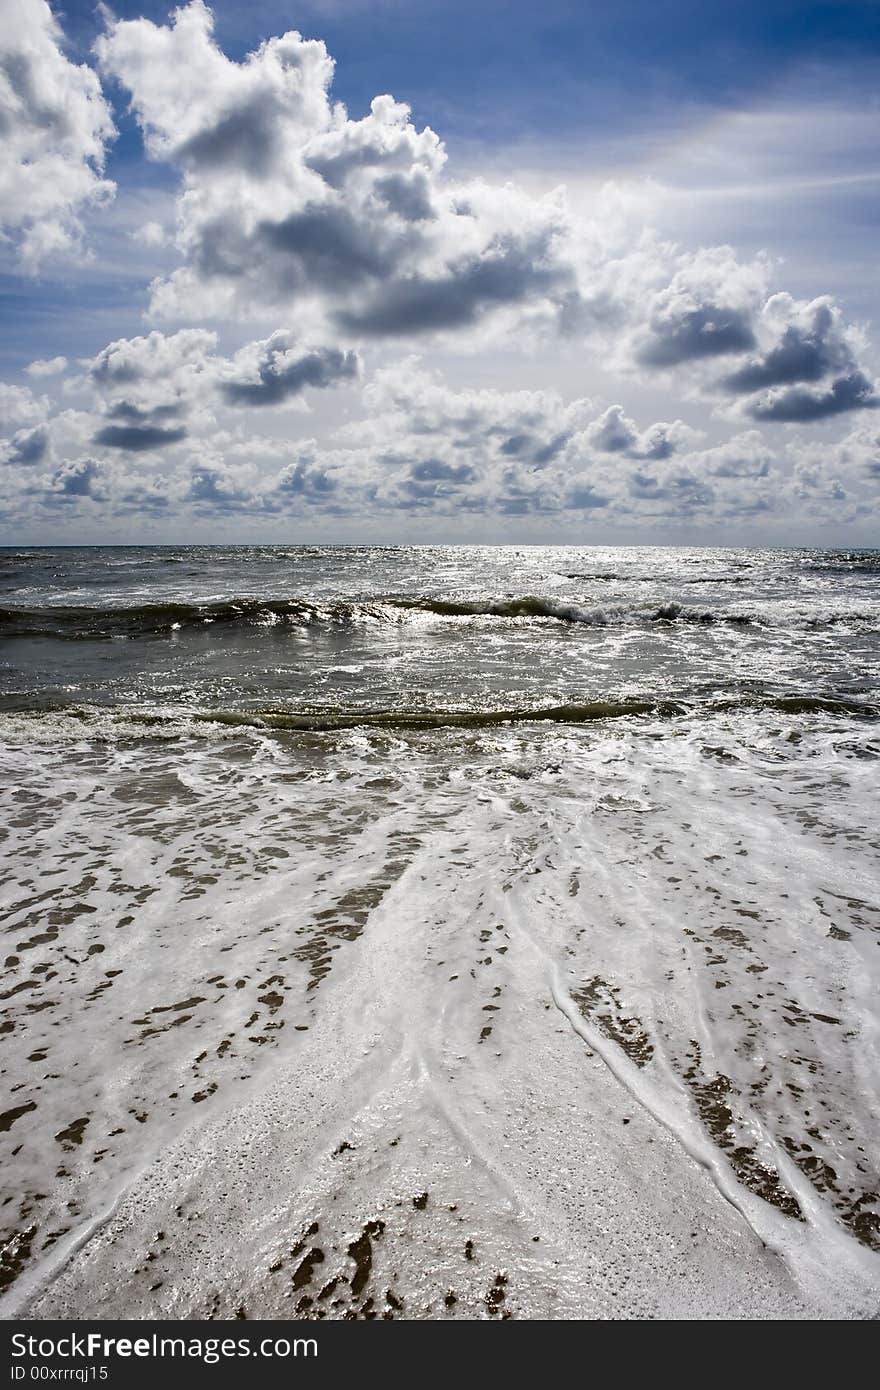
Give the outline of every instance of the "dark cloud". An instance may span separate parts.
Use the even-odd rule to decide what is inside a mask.
[[[779,385],[789,385],[800,382],[816,382],[835,374],[846,374],[857,368],[852,351],[842,334],[839,314],[828,301],[813,305],[809,323],[791,323],[784,331],[778,343],[760,359],[751,361],[721,380],[723,388],[735,394],[748,394]]]
[[[569,491],[566,497],[566,504],[569,508],[577,510],[596,510],[607,506],[611,499],[597,492],[589,485],[574,485]]]
[[[282,496],[319,497],[325,498],[336,490],[336,481],[328,472],[308,459],[301,459],[286,468],[279,477],[275,491]]]
[[[2,461],[11,466],[30,466],[40,463],[46,457],[49,446],[49,431],[45,425],[40,425],[34,428],[18,430],[2,451]]]
[[[468,464],[454,465],[435,458],[421,460],[410,467],[410,477],[415,483],[436,482],[444,482],[456,484],[462,484],[472,481],[475,477],[475,470]]]
[[[218,118],[215,123],[193,134],[179,146],[177,156],[183,164],[196,165],[208,171],[243,166],[263,174],[270,169],[277,149],[277,119],[275,113],[266,103],[262,95],[258,93],[245,105]]]
[[[513,245],[481,258],[459,263],[437,277],[417,276],[389,282],[379,294],[358,309],[340,311],[335,319],[343,328],[373,336],[390,336],[425,333],[471,326],[489,309],[554,295],[568,274],[545,263],[535,247]]]
[[[339,205],[309,206],[279,222],[263,222],[256,233],[269,252],[282,253],[282,258],[275,257],[266,263],[270,273],[274,270],[287,293],[305,289],[321,288],[335,293],[351,289],[371,280],[387,280],[402,249],[398,241],[392,241],[382,236],[381,231]]]
[[[193,4],[174,13],[169,25],[112,20],[96,48],[105,67],[127,86],[151,156],[176,162],[184,172],[178,209],[184,264],[154,287],[154,310],[180,319],[182,304],[290,305],[300,300],[318,301],[329,320],[374,336],[469,326],[499,306],[539,299],[558,289],[557,308],[576,281],[573,264],[549,271],[569,224],[559,198],[536,199],[508,185],[492,188],[475,181],[462,185],[444,177],[445,150],[433,130],[414,127],[408,107],[387,95],[373,98],[368,115],[357,121],[328,96],[334,66],[324,47],[293,32],[268,40],[242,61],[227,57],[215,43],[209,11]]]
[[[217,335],[202,329],[185,329],[168,336],[157,329],[144,336],[110,342],[88,365],[88,378],[102,401],[102,418],[92,443],[126,452],[147,452],[180,443],[189,434],[184,421],[194,402],[206,388],[217,365],[212,353]]]
[[[529,514],[541,509],[536,504],[535,499],[531,496],[508,495],[499,497],[497,505],[500,513],[510,516],[521,516]]]
[[[379,143],[344,143],[332,152],[325,148],[306,156],[305,163],[307,167],[317,173],[326,184],[337,191],[343,190],[353,174],[360,171],[379,170],[388,162],[388,153]]]
[[[188,431],[183,427],[169,429],[150,424],[140,425],[107,425],[97,431],[93,438],[95,444],[127,451],[142,452],[176,444],[186,437]]]
[[[571,437],[570,432],[565,431],[557,434],[549,441],[535,449],[532,455],[532,461],[535,465],[540,466],[552,462],[563,449]]]
[[[749,315],[746,311],[711,303],[684,310],[678,315],[668,312],[651,320],[648,337],[637,350],[636,357],[640,365],[663,368],[675,366],[685,362],[747,351],[755,346],[755,335]]]
[[[807,423],[820,420],[858,409],[877,408],[880,403],[874,384],[862,370],[858,369],[835,380],[823,389],[811,391],[805,388],[793,388],[783,391],[770,392],[745,405],[746,413],[755,420],[789,423]]]
[[[178,401],[153,407],[142,407],[131,401],[123,399],[116,402],[106,410],[105,417],[112,420],[119,420],[136,425],[154,425],[166,420],[179,418],[183,411],[182,403]]]
[[[204,504],[218,511],[240,510],[253,502],[253,493],[238,486],[233,476],[223,470],[204,467],[193,471],[186,500],[199,504]]]
[[[530,434],[519,433],[508,437],[501,446],[501,453],[510,457],[519,457],[527,453],[534,443],[533,438]]]
[[[278,405],[309,387],[323,389],[357,377],[361,367],[356,352],[332,348],[309,349],[297,356],[291,335],[285,331],[280,331],[267,340],[248,345],[233,361],[232,370],[241,373],[220,381],[219,388],[226,403],[239,406],[265,406]]]
[[[668,459],[684,444],[691,440],[696,433],[679,420],[672,423],[656,422],[640,433],[634,420],[626,416],[621,405],[612,405],[587,428],[586,438],[590,446],[605,453],[620,454],[627,458],[643,460],[660,461]]]
[[[621,406],[611,406],[589,429],[589,438],[592,445],[605,453],[628,452],[636,443],[638,434],[633,421],[627,418]]]
[[[431,197],[431,185],[427,174],[422,170],[414,170],[411,174],[394,173],[377,180],[375,187],[377,193],[385,202],[389,208],[407,221],[413,222],[426,221],[434,216],[435,212]]]
[[[74,501],[87,497],[100,499],[102,493],[96,486],[101,474],[100,465],[94,459],[84,458],[63,464],[53,476],[49,498],[50,502],[61,502]]]
[[[530,433],[517,433],[509,436],[500,446],[500,453],[506,457],[519,459],[539,467],[552,461],[564,448],[571,437],[571,431],[564,431],[554,435],[548,442],[537,439]]]
[[[685,513],[699,507],[709,507],[716,496],[713,488],[691,472],[681,470],[657,475],[637,470],[633,472],[629,480],[629,490],[633,497],[643,500],[666,503],[675,512]]]

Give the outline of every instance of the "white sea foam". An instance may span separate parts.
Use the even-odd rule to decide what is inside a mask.
[[[166,740],[79,736],[43,743],[38,765],[25,735],[7,742],[2,779],[8,865],[1,896],[8,948],[6,1076],[14,1108],[33,1104],[5,1132],[11,1282],[3,1309],[38,1316],[291,1314],[386,1309],[400,1315],[657,1316],[871,1316],[878,1306],[877,1199],[877,860],[873,821],[878,747],[872,725],[832,717],[736,713],[612,724],[275,735],[248,728]],[[357,1290],[358,1254],[368,1240],[373,1271]],[[312,1249],[314,1275],[291,1278]],[[317,1299],[334,1276],[349,1281]]]

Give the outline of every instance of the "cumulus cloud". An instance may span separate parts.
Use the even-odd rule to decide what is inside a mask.
[[[8,440],[0,442],[0,462],[12,466],[23,466],[27,467],[43,462],[49,451],[50,442],[48,427],[42,424],[35,427],[19,430]]]
[[[187,430],[183,427],[167,429],[157,425],[147,424],[111,425],[104,426],[97,431],[94,437],[94,442],[108,447],[138,452],[172,445],[186,438]]]
[[[414,510],[428,506],[449,512],[494,511],[505,515],[548,514],[578,511],[610,517],[712,515],[724,506],[729,514],[755,504],[775,461],[759,431],[747,431],[720,445],[698,449],[699,432],[679,422],[658,422],[642,429],[616,405],[599,414],[585,397],[566,404],[553,392],[452,390],[435,375],[411,360],[379,372],[364,392],[371,417],[336,432],[340,448],[324,450],[323,459],[340,472],[344,485],[354,478],[376,507]]]
[[[876,384],[859,368],[818,388],[798,387],[770,390],[751,399],[744,407],[747,414],[757,420],[791,423],[808,423],[859,409],[876,408],[880,403]]]
[[[0,435],[7,435],[22,427],[42,423],[48,416],[50,405],[46,396],[36,397],[29,388],[15,385],[11,383],[0,382]]]
[[[659,460],[668,458],[697,439],[700,433],[680,420],[669,423],[660,421],[640,432],[634,420],[626,416],[621,405],[612,405],[589,426],[585,435],[587,442],[598,451],[606,453],[622,453],[626,458]]]
[[[219,378],[219,389],[225,401],[230,405],[253,406],[278,405],[301,393],[306,387],[325,388],[358,378],[360,363],[357,353],[336,348],[317,348],[304,350],[289,330],[278,330],[270,338],[249,344],[233,357]]]
[[[353,527],[366,517],[415,516],[597,519],[611,527],[641,524],[710,527],[741,519],[776,518],[777,525],[808,516],[826,522],[875,515],[880,499],[880,434],[857,430],[837,449],[794,441],[780,460],[758,429],[747,429],[718,444],[703,445],[686,426],[679,435],[665,422],[640,427],[616,405],[599,413],[587,397],[566,402],[554,392],[455,388],[411,358],[376,372],[362,392],[365,414],[322,440],[249,437],[244,429],[231,434],[222,425],[185,440],[168,456],[133,437],[103,456],[82,454],[82,419],[72,411],[66,423],[66,458],[44,470],[26,463],[7,474],[21,496],[50,509],[81,507],[96,515],[165,514],[204,520],[219,516],[340,518]],[[153,379],[158,361],[187,357],[186,345],[149,347],[132,339],[100,356],[99,372],[120,379],[130,395],[133,377]],[[177,430],[174,415],[156,416],[123,398],[121,410],[110,405],[103,428],[150,429],[143,417],[163,419],[160,429]],[[208,390],[221,397],[220,384],[237,360],[206,353]],[[6,448],[24,445],[38,424],[14,432]],[[649,449],[647,443],[673,435],[674,449]],[[257,361],[269,339],[248,346]]]
[[[52,505],[75,503],[86,498],[97,501],[106,500],[109,494],[102,485],[102,472],[100,463],[92,458],[82,458],[77,460],[64,462],[51,477],[46,494],[48,502]]]
[[[769,297],[761,312],[757,327],[766,344],[760,355],[753,356],[721,380],[720,384],[726,392],[744,397],[739,410],[754,419],[792,423],[810,422],[857,409],[874,408],[879,402],[877,386],[859,364],[857,354],[864,345],[861,333],[845,322],[841,311],[827,295],[809,302],[797,301],[784,292]]]
[[[745,394],[780,385],[818,381],[827,376],[851,370],[854,360],[852,348],[847,338],[840,311],[829,298],[824,297],[807,304],[798,304],[789,294],[781,293],[771,297],[764,306],[763,319],[775,332],[775,340],[762,356],[748,361],[721,381],[725,388],[736,393]]]
[[[790,444],[787,452],[802,476],[826,480],[830,476],[843,482],[850,493],[866,491],[872,494],[880,501],[880,428],[856,428],[835,444],[811,444],[799,439]]]
[[[234,468],[222,465],[197,467],[193,470],[185,500],[196,505],[197,510],[206,510],[210,513],[225,510],[240,510],[252,504],[254,500],[253,490],[240,485]]]
[[[100,63],[127,88],[149,157],[174,164],[180,173],[176,270],[153,284],[152,309],[159,316],[259,314],[271,306],[295,308],[301,329],[330,343],[341,334],[356,340],[416,339],[421,335],[455,336],[459,343],[483,342],[490,332],[532,343],[545,331],[588,340],[614,365],[680,382],[685,394],[735,400],[738,413],[756,420],[805,422],[874,404],[875,388],[857,355],[857,337],[827,296],[804,305],[771,291],[772,265],[764,254],[744,263],[728,245],[686,252],[640,228],[621,231],[619,211],[604,223],[571,217],[562,190],[540,198],[515,187],[449,176],[444,145],[431,129],[414,126],[408,107],[387,94],[375,98],[359,120],[329,96],[335,66],[323,43],[290,30],[236,62],[214,42],[212,14],[203,0],[192,0],[163,23],[111,19],[96,47]],[[223,390],[228,404],[275,403],[294,394],[268,360],[248,363],[240,387],[231,373]],[[660,461],[687,443],[680,424],[659,426],[653,437],[622,440],[625,426],[607,422],[605,451]],[[324,366],[315,360],[308,369],[320,377]]]
[[[102,65],[128,88],[149,156],[177,164],[182,175],[178,240],[183,266],[154,287],[154,311],[175,315],[184,310],[245,311],[254,306],[284,304],[320,311],[346,329],[371,336],[414,334],[474,324],[493,310],[543,298],[553,303],[574,284],[573,272],[558,253],[566,222],[559,199],[528,199],[512,188],[492,189],[479,183],[457,184],[444,177],[445,151],[434,131],[413,126],[408,107],[389,96],[376,97],[362,120],[350,119],[344,107],[328,98],[334,65],[323,44],[293,31],[267,41],[241,62],[230,61],[213,40],[211,13],[201,0],[193,0],[163,26],[144,19],[112,22],[96,47]]]
[[[68,359],[64,356],[59,355],[49,359],[38,359],[30,363],[25,369],[28,375],[37,378],[44,378],[59,375],[67,369]]]
[[[22,468],[27,470],[48,460],[52,453],[49,420],[51,405],[46,396],[35,396],[29,388],[0,382],[0,464],[13,469]]]
[[[216,431],[215,408],[221,405],[238,409],[277,407],[300,397],[308,390],[325,389],[355,381],[360,373],[360,359],[355,351],[304,344],[290,330],[279,330],[266,339],[250,342],[229,358],[217,353],[217,333],[202,329],[183,329],[169,335],[155,329],[146,335],[112,342],[86,364],[86,373],[72,385],[92,389],[98,419],[91,442],[115,450],[146,453],[182,443],[196,426],[203,433]]]
[[[192,0],[163,23],[110,18],[96,49],[103,68],[127,88],[148,154],[179,171],[176,230],[148,221],[127,234],[142,247],[177,246],[178,267],[152,286],[152,313],[176,320],[171,331],[117,339],[67,377],[61,390],[78,408],[64,411],[22,386],[0,385],[0,457],[7,485],[63,505],[197,514],[311,512],[355,517],[389,512],[520,515],[706,520],[798,507],[869,507],[880,471],[877,434],[867,429],[812,454],[800,438],[778,458],[754,423],[808,425],[880,404],[864,336],[827,294],[805,301],[773,290],[776,271],[763,254],[745,262],[727,246],[687,251],[650,233],[632,211],[574,217],[560,191],[541,198],[512,185],[451,177],[442,141],[391,96],[378,96],[359,120],[330,98],[334,64],[323,44],[290,31],[234,62],[215,43],[208,6]],[[81,209],[109,192],[100,164],[113,128],[95,74],[65,58],[55,22],[44,0],[24,0],[0,37],[0,189],[17,220],[9,224],[24,261],[33,267],[48,248],[77,242]],[[335,430],[317,404],[317,440],[291,440],[295,417],[273,420],[278,409],[307,411],[310,393],[339,387],[348,413],[367,358],[387,363],[388,343],[416,346],[434,334],[443,348],[502,342],[506,351],[533,351],[557,334],[566,365],[599,363],[620,374],[601,402],[618,400],[621,380],[660,386],[712,408],[713,440],[679,419],[638,420],[641,411],[540,390],[454,388],[410,357],[374,372],[362,394],[363,415]],[[46,355],[23,369],[35,385],[69,371],[66,358]],[[225,317],[297,325],[246,342]],[[215,331],[176,325],[202,317],[234,337],[222,351]],[[46,201],[28,203],[30,179]]]
[[[208,391],[215,369],[216,333],[201,329],[185,329],[169,336],[156,330],[144,336],[111,342],[88,364],[86,380],[94,388],[104,419],[94,436],[94,443],[112,448],[140,452],[180,443],[187,435],[186,419],[198,399]]]
[[[455,466],[492,455],[509,467],[541,469],[559,457],[575,434],[593,418],[592,402],[582,398],[566,405],[555,392],[478,390],[452,390],[436,375],[411,359],[377,372],[363,394],[370,413],[369,421],[353,425],[349,432],[354,438],[374,437],[380,449],[391,440],[400,440],[402,450],[414,459],[434,457],[438,448],[446,451],[447,461]]]
[[[695,453],[690,456],[690,465],[703,473],[716,478],[762,478],[767,476],[774,462],[774,453],[758,430],[748,430],[721,444]]]
[[[835,451],[836,460],[841,467],[852,470],[858,475],[872,480],[880,480],[880,429],[855,430],[839,444]]]
[[[86,207],[109,200],[115,185],[103,176],[105,146],[116,132],[96,74],[89,66],[72,63],[63,52],[61,31],[46,0],[0,0],[0,224],[15,241],[22,267],[33,272],[47,255],[76,248],[82,237],[81,213]]]
[[[450,254],[436,273],[423,270],[404,275],[387,276],[385,287],[355,307],[340,309],[336,319],[343,328],[373,337],[402,336],[470,327],[492,310],[544,300],[550,306],[574,286],[573,272],[565,267],[556,253],[560,229],[550,225],[537,229],[533,236],[512,235],[503,231],[494,241],[486,238],[477,252],[462,256]]]
[[[747,264],[740,263],[731,247],[720,247],[700,250],[677,269],[668,284],[654,294],[647,305],[646,323],[634,335],[632,349],[636,362],[646,367],[669,368],[696,361],[743,353],[756,346],[753,320],[766,290],[768,267],[764,259]]]
[[[107,345],[89,365],[89,376],[102,392],[133,389],[148,390],[157,383],[163,391],[173,381],[176,389],[180,390],[182,380],[190,380],[204,372],[206,361],[216,344],[218,335],[205,329],[184,329],[170,336],[158,331],[130,339],[119,339]]]
[[[282,505],[291,499],[297,498],[317,501],[326,507],[339,485],[338,480],[318,459],[314,443],[309,441],[297,459],[281,470],[274,484],[274,501]]]

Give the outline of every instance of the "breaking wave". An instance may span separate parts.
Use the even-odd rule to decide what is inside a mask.
[[[454,728],[478,730],[495,726],[539,724],[580,725],[630,719],[677,722],[697,717],[765,714],[795,717],[824,715],[870,722],[880,720],[880,704],[835,694],[769,695],[746,695],[704,699],[654,698],[601,699],[544,706],[497,708],[382,708],[332,705],[292,707],[246,708],[229,707],[180,709],[135,707],[108,709],[93,706],[48,704],[38,707],[9,703],[0,714],[0,736],[7,738],[173,738],[195,733],[247,731],[287,733],[315,733],[374,728],[400,732]]]
[[[402,624],[420,618],[450,620],[550,621],[594,628],[629,625],[676,624],[808,628],[850,625],[862,628],[880,628],[880,610],[788,613],[774,617],[766,613],[703,609],[673,601],[660,604],[589,607],[550,597],[528,595],[487,599],[379,596],[349,601],[314,601],[304,598],[276,599],[244,598],[220,601],[159,603],[109,607],[87,606],[0,607],[0,639],[39,638],[69,641],[168,636],[218,627],[225,629],[304,629],[381,623]]]

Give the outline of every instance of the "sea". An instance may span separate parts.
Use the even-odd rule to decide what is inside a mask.
[[[880,1312],[880,815],[880,551],[560,546],[220,546],[13,548],[0,550],[0,913],[5,940],[0,1010],[0,1313],[38,1318],[867,1318]]]

